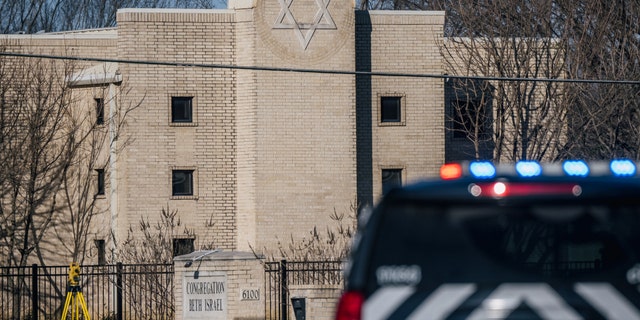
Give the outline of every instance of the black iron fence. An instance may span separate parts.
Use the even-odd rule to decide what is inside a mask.
[[[288,311],[291,305],[289,293],[290,286],[297,285],[343,285],[342,261],[322,261],[300,262],[282,260],[279,262],[269,262],[265,263],[265,314],[267,319],[282,320],[288,320]]]
[[[94,265],[82,266],[80,284],[91,319],[101,320],[174,319],[175,311],[174,306],[173,281],[174,269],[173,264],[141,264],[131,265],[118,263],[114,265]],[[43,266],[34,265],[26,267],[0,267],[0,299],[2,307],[0,311],[0,319],[15,320],[27,320],[60,319],[68,289],[68,266]]]
[[[82,266],[80,284],[91,318],[97,320],[131,320],[164,319],[169,320],[175,318],[174,296],[174,264],[140,264],[134,265],[116,264],[114,265],[92,265]],[[68,276],[69,266],[43,266],[34,265],[26,267],[0,267],[0,319],[13,320],[27,320],[60,319],[68,289]],[[291,305],[289,292],[290,286],[301,285],[343,285],[342,261],[329,261],[299,262],[283,260],[279,262],[265,262],[265,312],[267,319],[289,320],[288,311]]]

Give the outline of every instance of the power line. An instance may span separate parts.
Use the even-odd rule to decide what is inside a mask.
[[[466,76],[440,74],[408,73],[363,71],[332,70],[316,69],[292,68],[257,66],[248,66],[217,64],[211,64],[180,62],[173,62],[142,60],[114,59],[52,55],[32,54],[9,52],[0,52],[0,56],[4,56],[61,60],[120,63],[125,64],[150,65],[215,69],[226,69],[281,72],[310,73],[321,74],[374,76],[391,77],[426,78],[447,79],[461,79],[487,81],[530,82],[573,83],[609,84],[640,85],[640,81],[628,80],[608,80],[586,79],[536,78],[504,77]]]

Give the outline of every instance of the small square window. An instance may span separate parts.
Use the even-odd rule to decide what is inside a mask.
[[[172,196],[190,196],[194,195],[193,186],[193,176],[194,170],[172,170]]]
[[[104,195],[105,193],[105,173],[104,169],[96,169],[97,181],[97,188],[96,195]]]
[[[402,122],[401,111],[401,97],[381,97],[380,118],[380,122]]]
[[[402,169],[382,169],[382,191],[384,195],[394,188],[401,187],[402,185]]]
[[[95,98],[96,116],[96,124],[100,125],[104,124],[104,99],[100,98]]]
[[[181,123],[189,123],[193,122],[192,109],[192,103],[193,97],[171,97],[171,121]]]
[[[176,256],[183,255],[191,253],[195,251],[194,246],[194,239],[192,238],[174,238],[173,241],[173,254],[174,258]]]

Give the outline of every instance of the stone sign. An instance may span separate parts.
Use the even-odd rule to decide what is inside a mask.
[[[227,305],[228,299],[227,288],[227,275],[223,272],[202,272],[196,275],[195,272],[186,272],[183,279],[183,319],[226,319],[227,315]]]

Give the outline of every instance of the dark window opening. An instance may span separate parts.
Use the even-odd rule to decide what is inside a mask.
[[[194,252],[194,239],[192,238],[174,238],[173,241],[173,254],[174,258],[176,256],[188,254]]]
[[[376,249],[373,253],[370,270],[376,270],[378,266],[391,265],[418,265],[438,278],[422,276],[425,284],[433,285],[433,281],[475,281],[479,279],[501,282],[506,279],[535,279],[539,277],[574,279],[624,279],[626,272],[636,264],[640,255],[640,234],[636,231],[640,225],[640,209],[636,206],[608,204],[536,205],[459,205],[427,204],[420,202],[395,202],[384,208],[385,212],[376,235]],[[509,272],[501,274],[495,272],[497,266]],[[371,283],[376,283],[375,272],[371,272]]]
[[[175,122],[189,123],[193,121],[192,116],[192,103],[193,97],[171,97],[171,113],[172,117],[170,121]]]
[[[621,241],[625,236],[629,236],[628,227],[616,223],[630,223],[637,225],[638,219],[630,216],[638,212],[602,207],[575,206],[541,207],[536,206],[529,208],[515,208],[511,210],[491,210],[489,214],[468,219],[463,225],[478,249],[494,259],[512,267],[550,276],[565,276],[609,270],[626,262],[629,246],[623,245],[626,241]],[[635,243],[638,237],[633,236]],[[517,209],[519,214],[514,213]]]
[[[479,101],[470,101],[456,100],[452,102],[453,118],[453,124],[452,126],[454,138],[462,138],[471,137],[484,138],[488,135],[487,130],[488,120],[485,106]]]
[[[104,99],[100,98],[95,98],[96,112],[97,117],[96,120],[96,124],[100,125],[103,124],[104,124]]]
[[[403,186],[402,185],[402,169],[382,169],[382,190],[383,194],[388,193],[391,189]]]
[[[98,264],[101,265],[105,265],[106,263],[106,257],[105,240],[100,239],[94,241],[97,251]]]
[[[105,173],[104,169],[96,169],[97,177],[97,190],[96,195],[104,195],[105,193]]]
[[[381,112],[380,116],[381,122],[401,122],[401,97],[381,97]]]
[[[172,195],[177,196],[186,196],[193,195],[193,170],[172,170]]]

